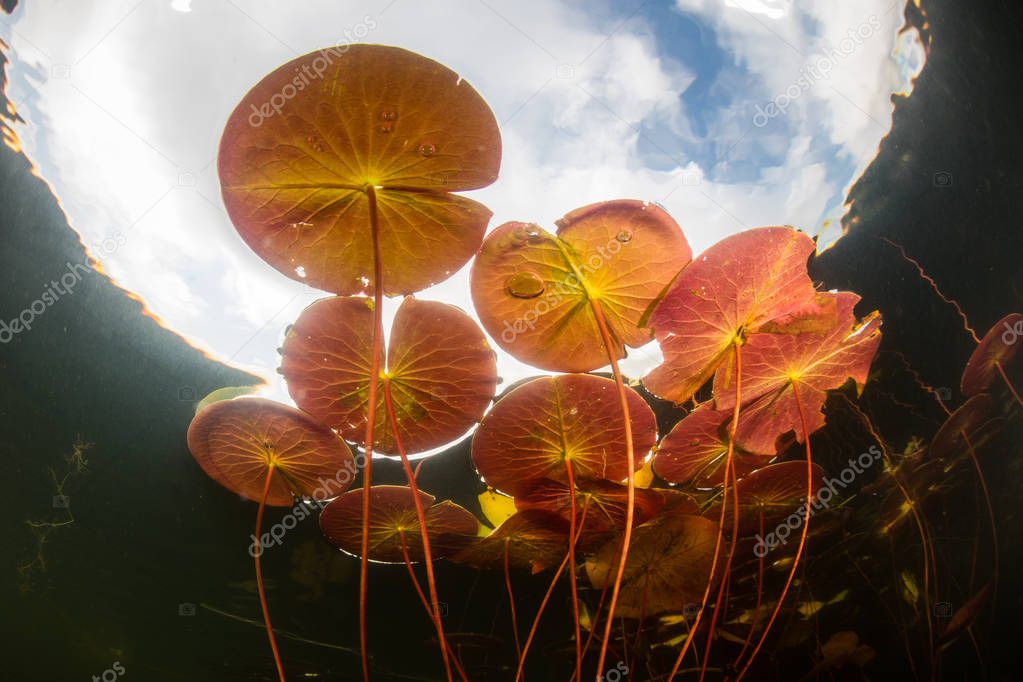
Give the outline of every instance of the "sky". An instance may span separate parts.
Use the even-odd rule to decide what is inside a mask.
[[[138,295],[163,323],[206,352],[267,377],[270,396],[288,399],[275,370],[284,330],[310,302],[326,295],[275,272],[243,244],[224,212],[214,160],[221,131],[236,102],[263,76],[296,56],[337,44],[368,42],[401,46],[440,61],[469,81],[491,106],[501,127],[504,153],[499,181],[470,195],[495,211],[491,228],[513,219],[553,227],[553,221],[576,207],[608,199],[637,198],[660,203],[680,224],[696,253],[735,232],[762,225],[789,224],[819,238],[821,247],[837,239],[847,189],[869,164],[891,125],[893,93],[907,94],[925,58],[914,31],[903,31],[902,3],[895,1],[816,2],[807,0],[407,0],[271,2],[267,0],[25,0],[12,16],[0,15],[0,37],[11,46],[9,95],[26,123],[15,128],[24,149],[53,189],[86,246],[118,284]],[[467,268],[418,296],[470,308]],[[660,361],[656,343],[631,352],[622,369],[637,377]],[[506,384],[537,372],[501,353],[498,369]],[[51,276],[40,273],[40,292]]]

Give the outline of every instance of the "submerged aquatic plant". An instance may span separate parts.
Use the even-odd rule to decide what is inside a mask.
[[[256,538],[265,508],[312,495],[314,477],[330,478],[352,461],[348,441],[366,454],[361,489],[335,490],[319,521],[328,541],[360,559],[360,642],[364,680],[370,680],[366,619],[368,562],[403,562],[436,635],[446,678],[467,680],[465,667],[444,631],[432,564],[441,557],[472,567],[503,569],[520,679],[542,615],[559,580],[567,572],[571,595],[573,680],[582,680],[589,660],[599,679],[610,649],[627,658],[641,646],[670,649],[672,662],[648,676],[676,677],[689,656],[703,679],[714,642],[734,644],[728,680],[747,676],[777,620],[807,552],[812,502],[825,473],[812,456],[811,435],[825,426],[824,401],[849,382],[861,393],[880,342],[880,316],[855,316],[856,294],[818,291],[806,272],[813,240],[791,227],[758,228],[725,239],[694,258],[682,229],[662,207],[642,201],[614,199],[568,212],[552,233],[528,221],[505,223],[483,238],[491,213],[485,206],[456,194],[495,182],[502,145],[494,116],[480,96],[454,72],[424,57],[393,47],[354,44],[275,115],[253,126],[247,118],[317,56],[305,55],[277,69],[252,89],[233,112],[220,145],[219,169],[227,212],[246,244],[281,273],[335,295],[310,305],[287,332],[280,371],[299,410],[253,398],[228,396],[200,409],[189,431],[189,448],[205,471],[224,486],[258,503]],[[419,489],[408,455],[450,444],[478,424],[472,439],[472,461],[489,490],[481,498],[493,529],[482,526],[468,510]],[[689,409],[661,439],[650,401],[620,371],[618,360],[656,338],[665,361],[641,380],[647,392]],[[983,482],[973,449],[986,431],[988,406],[977,396],[952,417],[932,446],[938,459],[956,460],[965,444]],[[963,378],[963,394],[982,394],[999,375],[1019,399],[1003,368],[1016,351],[999,345],[995,328],[981,343]],[[764,555],[752,549],[753,537],[799,510],[802,522],[794,552],[781,551],[770,567],[786,574],[780,590],[770,593]],[[483,330],[463,311],[411,295],[446,278],[472,257],[471,296]],[[554,573],[525,639],[521,639],[511,570]],[[523,362],[558,374],[530,379],[502,395],[488,412],[497,385],[496,358],[483,329],[499,347]],[[820,670],[873,656],[854,633],[836,633],[821,650]],[[372,485],[373,453],[398,455],[406,476],[406,486]],[[900,472],[879,435],[888,470],[926,542],[926,530]],[[255,566],[266,626],[281,681],[285,676],[269,620],[257,553]],[[383,297],[405,296],[384,344]],[[924,541],[925,599],[930,600],[934,555]],[[816,614],[826,603],[797,604],[793,612]],[[615,634],[614,621],[635,623],[633,633]],[[425,590],[411,566],[425,565]],[[707,640],[699,656],[693,642],[703,633]],[[959,632],[979,606],[955,622]],[[611,379],[590,373],[609,365]]]

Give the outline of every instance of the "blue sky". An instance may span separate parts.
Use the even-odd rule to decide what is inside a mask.
[[[598,2],[575,0],[396,0],[277,2],[255,0],[83,0],[73,3],[30,2],[0,21],[0,35],[12,48],[10,96],[27,122],[16,130],[27,153],[53,187],[83,240],[117,282],[139,295],[163,322],[213,354],[262,373],[278,396],[284,395],[273,371],[281,332],[303,307],[322,295],[273,271],[242,244],[223,212],[214,162],[219,135],[233,106],[264,74],[295,56],[365,34],[364,41],[398,45],[437,59],[468,79],[490,104],[501,124],[505,150],[499,182],[472,195],[495,210],[493,227],[512,219],[549,224],[575,207],[606,199],[632,197],[659,202],[679,221],[697,252],[733,232],[760,225],[789,224],[833,240],[846,189],[872,159],[891,122],[891,94],[908,90],[924,58],[912,32],[902,33],[901,4],[885,0],[832,3],[789,0],[667,0]],[[465,270],[420,295],[469,307]],[[655,346],[633,353],[625,368],[637,375],[658,361]],[[509,383],[531,371],[502,355],[500,371]]]

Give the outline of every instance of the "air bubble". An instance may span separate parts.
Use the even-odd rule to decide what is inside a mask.
[[[544,292],[545,286],[543,280],[535,274],[530,272],[517,273],[508,277],[505,283],[506,289],[511,296],[524,299],[534,298],[540,295]]]

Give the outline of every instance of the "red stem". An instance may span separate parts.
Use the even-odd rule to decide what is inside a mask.
[[[803,432],[807,464],[807,489],[805,503],[805,512],[800,542],[784,587],[761,636],[757,644],[737,678],[735,682],[740,682],[745,675],[755,659],[765,641],[780,610],[790,587],[804,550],[810,521],[810,509],[813,493],[813,478],[812,457],[809,433],[805,416],[799,395],[797,382],[793,381],[792,386],[793,394],[800,417],[801,427]]]
[[[522,678],[524,666],[524,662],[527,655],[542,615],[549,601],[551,595],[561,574],[564,570],[569,560],[569,555],[566,551],[565,557],[556,572],[548,588],[535,616],[521,654],[519,658],[517,670],[514,682],[519,682]],[[580,528],[584,525],[589,500],[585,499],[580,516]],[[569,537],[569,543],[574,543],[578,538],[579,533],[574,537]]]
[[[426,524],[425,515],[416,480],[400,437],[394,408],[389,379],[385,378],[383,384],[385,406],[397,449],[413,496],[423,548],[427,582],[432,609],[428,609],[437,634],[448,682],[452,681],[452,676],[447,645],[440,613],[429,538]]]
[[[725,467],[722,483],[722,506],[712,562],[706,586],[701,601],[700,608],[690,628],[685,641],[668,676],[669,681],[675,677],[694,638],[706,606],[716,572],[723,535],[727,503],[729,475],[733,467],[734,439],[741,407],[741,355],[740,346],[737,341],[733,346],[735,362],[735,374],[736,388],[734,409],[728,432],[728,444],[726,454]],[[733,538],[733,551],[735,539]],[[736,513],[738,509],[736,504]]]
[[[504,549],[504,573],[506,588],[509,600],[510,611],[515,645],[517,657],[521,659],[522,653],[519,636],[515,603],[510,577],[509,564],[509,550],[510,538],[506,538]]]
[[[257,545],[254,559],[257,588],[267,633],[280,681],[285,682],[285,677],[282,664],[271,623],[264,587],[261,570],[261,560],[262,548]],[[260,536],[263,516],[274,470],[272,463],[268,469],[257,513],[255,527],[255,537],[258,544]]]
[[[596,681],[600,682],[605,661],[613,623],[613,618],[627,561],[631,538],[635,507],[634,448],[628,400],[617,359],[614,354],[610,333],[599,300],[590,297],[591,305],[610,363],[618,395],[618,399],[624,422],[624,432],[627,462],[627,503],[625,525],[622,547],[616,576],[613,584],[605,627],[596,669]]]
[[[1023,400],[1010,381],[1000,363],[996,361],[995,364],[996,369],[1001,376],[1007,387],[1016,401],[1021,406],[1023,406]]]
[[[410,557],[408,551],[404,531],[399,529],[399,536],[401,543],[404,561],[408,571],[411,580],[421,603],[428,615],[432,615],[432,611],[429,603],[423,591],[420,583],[413,569]],[[454,652],[445,640],[444,644],[455,665],[460,677],[463,682],[468,682],[467,677]]]
[[[567,476],[570,500],[570,512],[568,562],[573,613],[576,665],[571,679],[574,680],[581,675],[582,657],[577,582],[575,557],[576,517],[575,482],[570,459],[566,458],[564,462]],[[582,527],[580,526],[577,534],[581,535]]]
[[[371,474],[378,385],[380,370],[383,338],[382,321],[383,291],[379,236],[379,222],[376,189],[371,185],[367,185],[365,189],[368,199],[371,229],[371,237],[374,259],[374,326],[371,364],[367,402],[367,421],[365,435],[365,460],[363,477],[362,530],[360,558],[360,593],[359,606],[360,652],[364,682],[369,682],[370,678],[367,638],[367,594]]]

